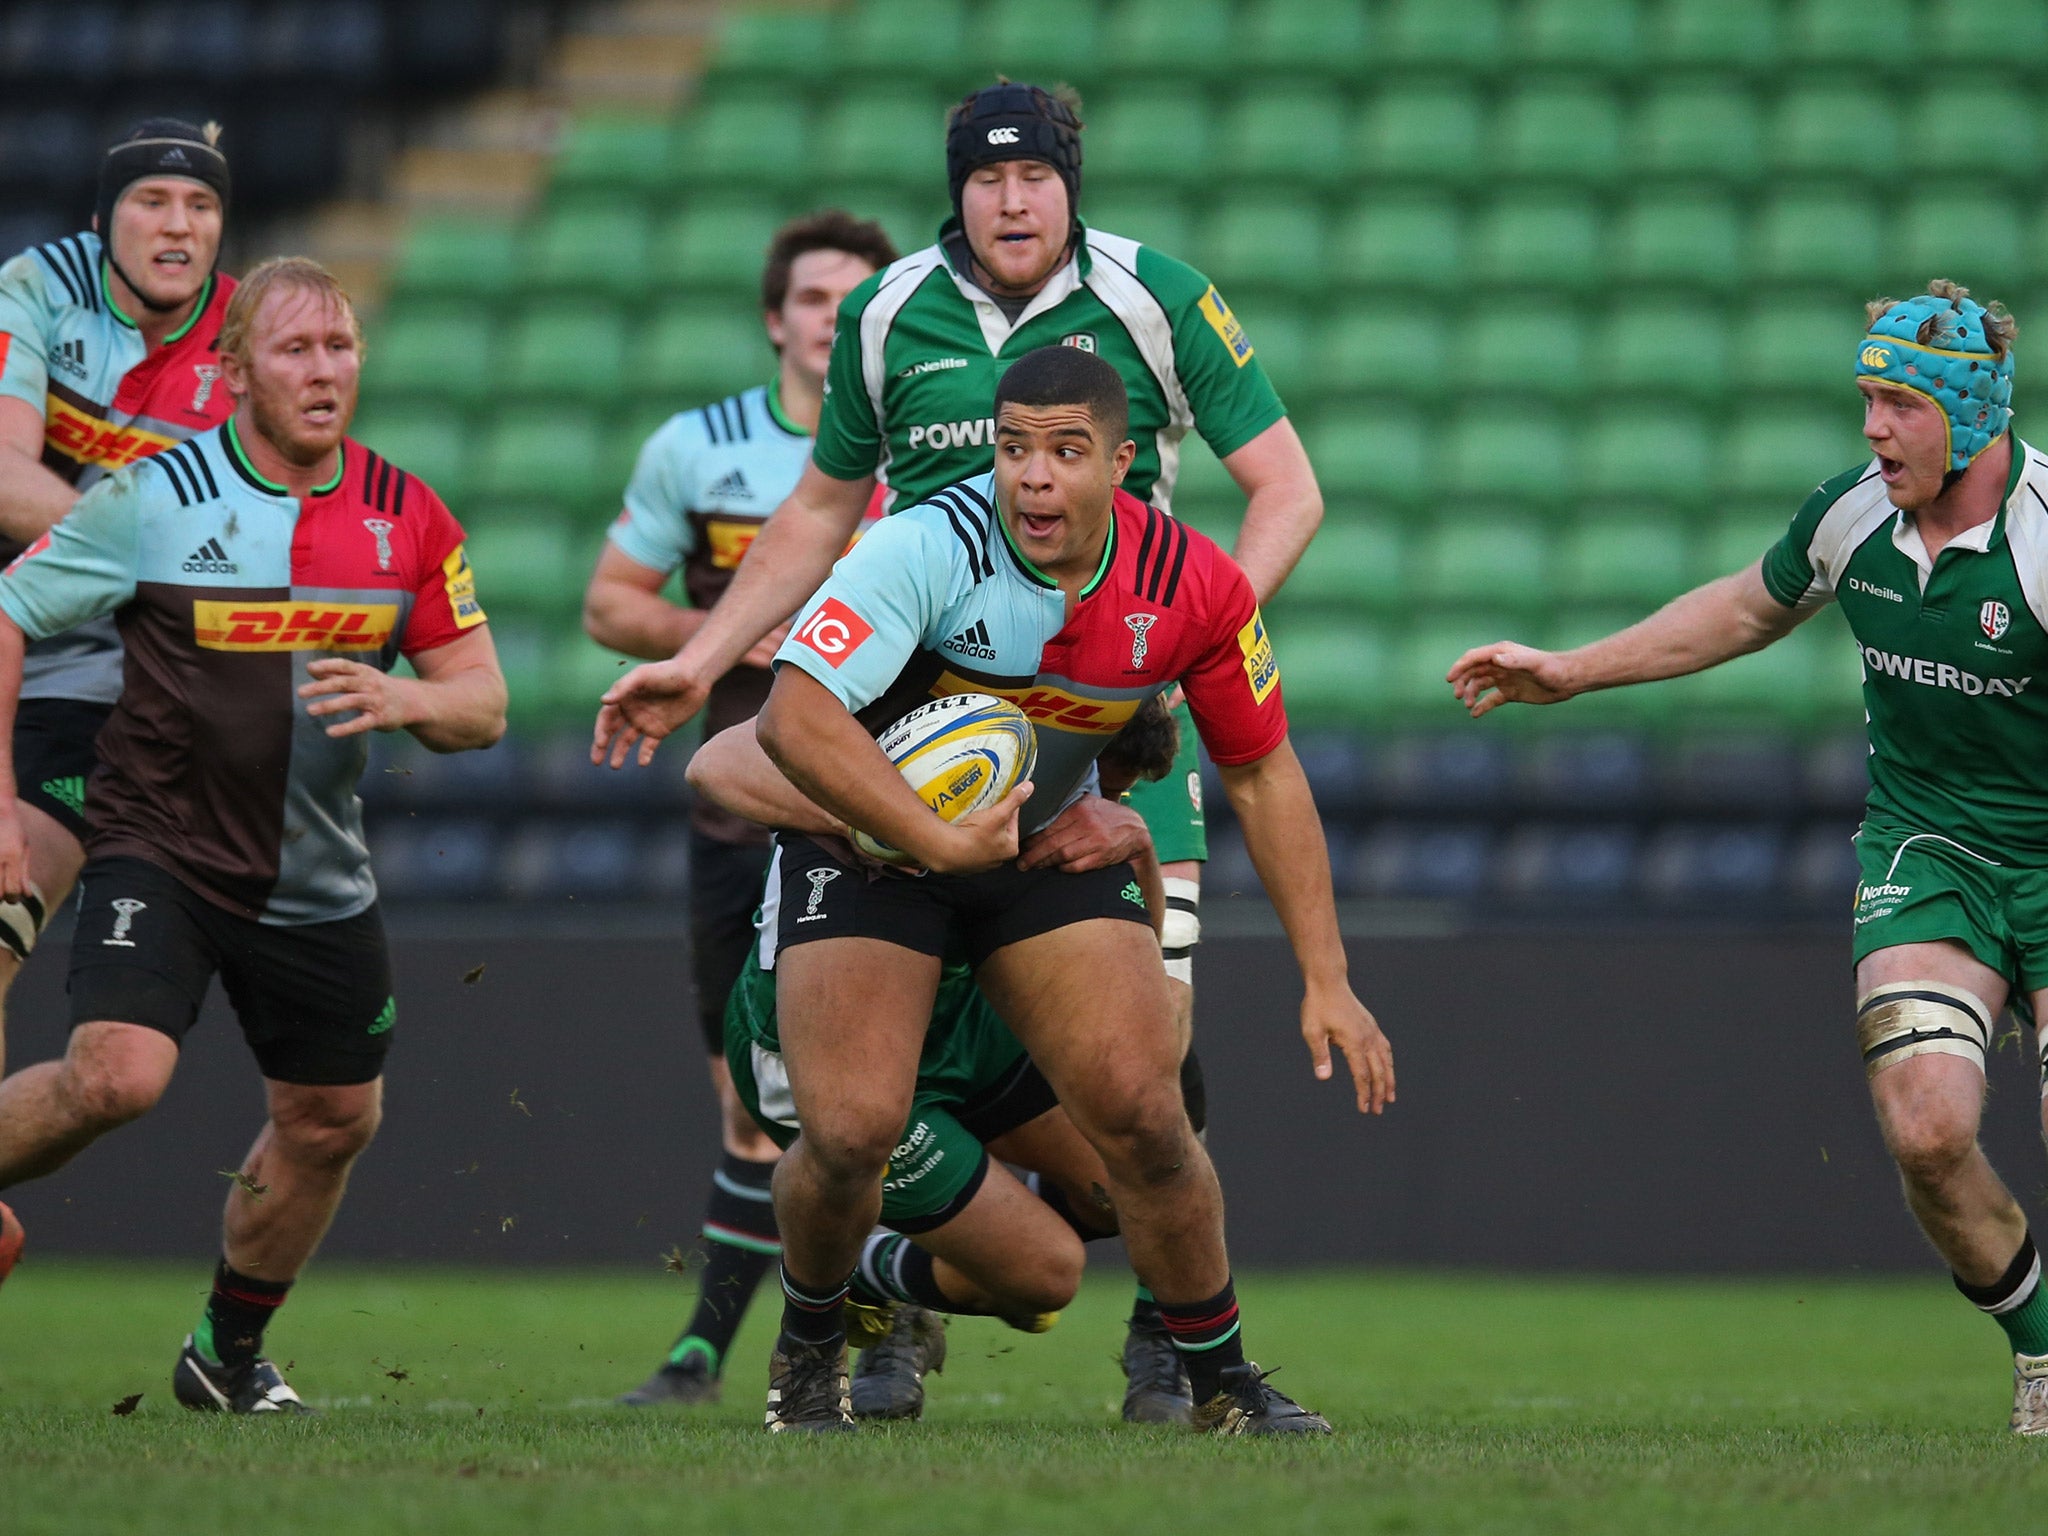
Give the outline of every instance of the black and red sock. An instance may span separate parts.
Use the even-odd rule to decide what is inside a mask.
[[[830,1289],[815,1291],[796,1283],[790,1275],[785,1262],[780,1271],[780,1283],[785,1298],[781,1330],[783,1338],[799,1344],[826,1347],[842,1342],[844,1338],[843,1305],[848,1294],[850,1277]]]
[[[1222,1371],[1244,1363],[1239,1311],[1232,1282],[1227,1281],[1221,1291],[1207,1300],[1185,1304],[1158,1301],[1159,1314],[1189,1376],[1194,1402],[1199,1405],[1214,1397],[1220,1389]]]
[[[293,1286],[291,1281],[266,1281],[234,1271],[224,1257],[218,1262],[212,1290],[200,1322],[194,1331],[193,1342],[203,1359],[236,1368],[248,1365],[260,1355],[265,1329]]]

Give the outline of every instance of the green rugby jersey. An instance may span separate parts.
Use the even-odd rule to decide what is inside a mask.
[[[855,288],[841,307],[813,460],[823,472],[846,481],[877,474],[890,488],[890,510],[917,503],[945,486],[987,472],[993,456],[993,398],[1001,374],[1024,352],[1055,343],[1093,351],[1117,367],[1129,390],[1136,458],[1124,484],[1134,495],[1170,512],[1181,441],[1192,426],[1220,457],[1235,451],[1286,415],[1241,325],[1211,283],[1198,271],[1131,240],[1087,228],[1076,254],[1011,322],[1002,308],[955,267],[956,224],[949,222],[938,243],[901,259]]]
[[[2038,865],[2048,858],[2048,458],[2014,438],[2012,474],[1998,516],[1952,541],[1930,562],[1916,525],[1892,506],[1873,462],[1825,482],[1802,506],[1786,536],[1763,557],[1762,577],[1773,599],[1804,611],[1839,601],[1861,654],[1870,747],[1870,813],[1910,829],[1944,836],[1993,861]]]

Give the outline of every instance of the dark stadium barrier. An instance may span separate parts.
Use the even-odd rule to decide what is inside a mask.
[[[1229,1195],[1234,1258],[1242,1267],[1328,1263],[1691,1272],[1937,1270],[1906,1216],[1868,1113],[1852,1030],[1846,933],[1796,930],[1777,937],[1705,931],[1519,932],[1353,940],[1353,976],[1396,1042],[1401,1098],[1381,1121],[1358,1117],[1346,1085],[1313,1082],[1293,1014],[1299,986],[1283,943],[1266,936],[1215,939],[1200,950],[1198,1035],[1209,1085],[1212,1145]],[[361,1166],[326,1252],[335,1257],[451,1262],[656,1264],[674,1243],[689,1245],[717,1133],[694,1030],[681,938],[588,911],[527,935],[411,936],[395,917],[400,1005],[384,1132]],[[37,1254],[178,1255],[203,1279],[227,1177],[260,1121],[260,1083],[216,996],[165,1101],[151,1117],[104,1140],[57,1177],[10,1192]],[[1986,1145],[2030,1205],[2044,1192],[2031,1053],[2007,1043],[1995,1055]],[[10,1000],[10,1067],[53,1054],[62,1038],[64,942],[50,942]],[[1211,927],[1231,925],[1219,891]]]

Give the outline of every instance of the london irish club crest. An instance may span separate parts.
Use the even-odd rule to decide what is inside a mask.
[[[1987,600],[1981,605],[1979,617],[1980,627],[1989,640],[1997,641],[2007,633],[2010,623],[2010,611],[2004,603],[1996,600]]]

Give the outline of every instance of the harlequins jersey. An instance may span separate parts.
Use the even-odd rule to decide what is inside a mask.
[[[114,470],[216,426],[230,414],[232,402],[221,382],[216,338],[234,282],[224,275],[213,278],[190,319],[151,353],[134,323],[115,306],[108,288],[99,236],[87,231],[22,253],[0,267],[0,393],[33,405],[46,421],[43,464],[82,492]],[[99,620],[32,645],[25,662],[23,696],[113,703],[120,690],[119,640],[112,620]],[[12,559],[21,546],[0,537],[0,559]]]
[[[929,698],[964,692],[992,693],[1015,701],[1038,727],[1037,791],[1025,811],[1026,831],[1044,826],[1087,784],[1097,756],[1146,699],[1181,681],[1205,748],[1223,766],[1255,761],[1278,747],[1287,730],[1277,666],[1248,578],[1220,546],[1164,513],[1118,490],[1100,566],[1068,619],[1064,591],[1015,548],[995,504],[992,474],[956,485],[880,524],[847,554],[799,617],[775,661],[799,666],[830,690],[876,734]]]
[[[124,689],[99,742],[101,761],[87,798],[91,854],[137,856],[165,868],[222,908],[275,925],[337,920],[365,909],[376,897],[355,789],[368,753],[365,734],[332,739],[297,694],[312,660],[341,655],[389,670],[399,656],[437,649],[484,622],[457,522],[430,488],[353,441],[345,442],[336,479],[302,499],[255,473],[229,424],[107,477],[0,577],[0,609],[34,639],[113,613],[126,647]]]

